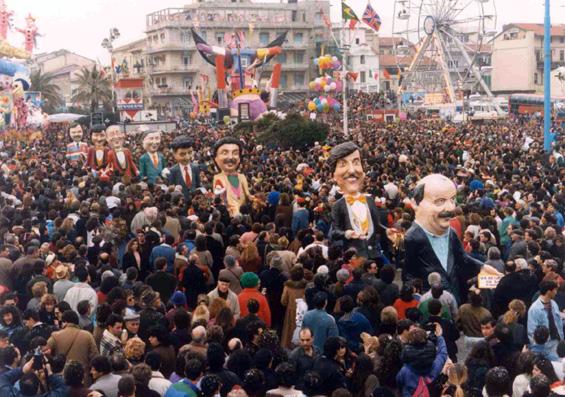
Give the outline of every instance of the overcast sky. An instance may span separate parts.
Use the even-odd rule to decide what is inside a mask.
[[[123,35],[114,45],[124,44],[129,41],[144,37],[145,15],[154,11],[170,7],[182,7],[188,1],[178,0],[5,0],[9,8],[15,12],[14,25],[18,27],[24,26],[24,17],[31,12],[37,19],[37,25],[42,36],[37,38],[38,46],[37,52],[47,52],[65,48],[104,63],[108,63],[109,55],[100,45],[103,38],[107,37],[109,28],[117,27]],[[524,22],[543,23],[543,0],[496,0],[498,30],[504,24],[512,22]],[[383,21],[381,35],[390,35],[392,31],[392,19],[394,0],[371,0],[372,5],[380,15]],[[552,23],[565,23],[565,0],[552,0]],[[367,0],[345,0],[360,17],[367,3]],[[340,0],[331,0],[332,20],[338,21],[340,14]],[[13,30],[9,34],[9,42],[19,46],[23,43],[23,36]],[[455,0],[424,0],[449,2]],[[420,0],[410,0],[415,2]]]

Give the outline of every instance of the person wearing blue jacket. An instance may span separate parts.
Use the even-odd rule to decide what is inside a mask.
[[[337,324],[339,335],[347,340],[348,348],[356,353],[360,353],[362,351],[361,334],[364,332],[372,334],[373,330],[371,325],[367,318],[361,313],[357,311],[354,311],[355,305],[351,296],[346,295],[340,298],[340,306],[344,314],[338,319]]]
[[[435,328],[435,344],[432,340],[422,328],[415,328],[410,331],[408,339],[410,342],[406,345],[402,354],[402,359],[403,365],[396,378],[397,385],[401,392],[402,397],[411,397],[416,389],[420,378],[423,377],[426,384],[429,384],[435,380],[441,372],[448,357],[447,347],[444,339],[442,335],[442,330],[440,325],[436,323]]]
[[[44,370],[47,371],[47,387],[43,387],[49,391],[44,393],[40,392],[41,388],[40,385],[41,381],[33,369],[33,363],[34,359],[32,358],[21,368],[17,368],[6,371],[0,374],[0,395],[8,397],[22,397],[27,396],[32,397],[63,397],[68,395],[68,389],[60,375],[53,375],[48,364],[44,364]]]

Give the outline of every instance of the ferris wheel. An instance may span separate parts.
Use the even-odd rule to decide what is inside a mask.
[[[496,9],[495,0],[395,0],[393,20],[393,48],[399,74],[399,94],[405,104],[417,97],[420,104],[454,104],[463,98],[464,94],[480,90],[489,98],[494,98],[484,79],[484,74],[491,70],[488,64],[490,41],[496,34]],[[492,102],[499,113],[503,112],[493,99]]]

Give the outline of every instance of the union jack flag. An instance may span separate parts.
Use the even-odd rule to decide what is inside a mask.
[[[367,4],[367,6],[364,12],[361,20],[371,28],[377,32],[379,31],[381,24],[381,19],[380,17],[375,11],[370,4]]]

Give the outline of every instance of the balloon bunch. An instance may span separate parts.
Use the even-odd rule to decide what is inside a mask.
[[[341,105],[334,97],[329,97],[319,96],[308,102],[307,106],[308,110],[312,111],[323,112],[327,113],[331,109],[337,112],[341,110]]]
[[[323,55],[319,57],[314,59],[314,64],[317,66],[322,70],[336,70],[340,69],[342,65],[341,64],[340,60],[335,56],[327,55]]]
[[[332,77],[328,76],[321,76],[323,77],[318,77],[314,80],[309,83],[309,88],[314,91],[330,93],[331,92],[341,92],[342,86],[342,81],[332,79]]]

